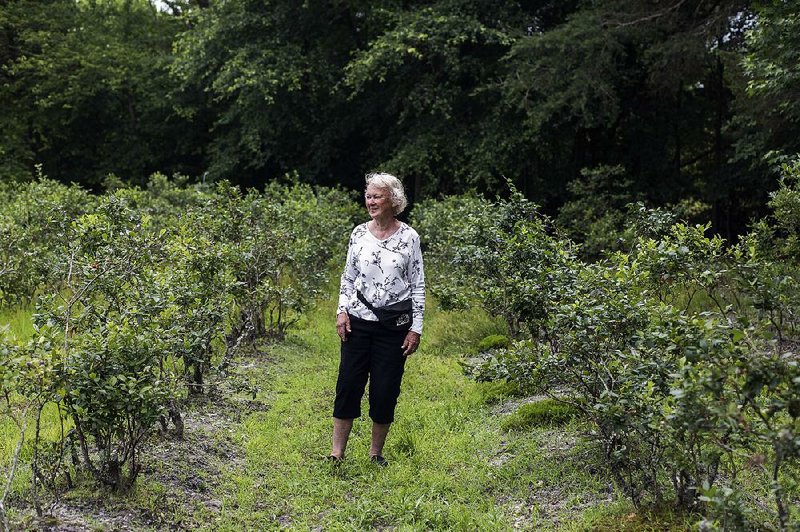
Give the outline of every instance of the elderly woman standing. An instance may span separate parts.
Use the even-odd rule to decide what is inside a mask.
[[[408,204],[402,184],[394,175],[377,173],[366,176],[365,202],[371,220],[356,227],[351,234],[345,268],[341,278],[336,324],[337,332],[341,339],[341,357],[336,389],[331,459],[337,461],[343,460],[353,420],[361,415],[360,403],[369,379],[369,415],[373,422],[370,459],[383,467],[387,462],[382,455],[384,443],[394,416],[406,359],[417,350],[422,330],[425,291],[423,265],[419,237],[415,230],[395,218]]]

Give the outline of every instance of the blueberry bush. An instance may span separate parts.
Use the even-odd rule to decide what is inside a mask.
[[[205,394],[211,378],[224,378],[223,364],[243,345],[282,339],[297,318],[320,294],[329,277],[331,257],[341,255],[359,208],[351,192],[293,184],[275,184],[262,191],[242,191],[224,182],[206,186],[189,184],[185,178],[155,174],[144,188],[126,187],[109,177],[107,193],[93,196],[75,186],[68,187],[46,180],[3,186],[0,213],[0,295],[3,305],[34,305],[32,337],[22,339],[0,330],[0,394],[3,411],[14,421],[20,435],[19,446],[6,473],[6,487],[0,500],[0,515],[16,472],[26,467],[30,472],[30,493],[38,512],[41,489],[61,491],[85,477],[118,492],[132,487],[141,471],[141,450],[153,434],[173,423],[172,436],[183,437],[182,405],[194,395]],[[54,422],[59,426],[57,441],[42,436],[42,424]]]
[[[752,231],[733,244],[709,233],[708,225],[688,225],[666,211],[649,210],[640,204],[629,205],[625,243],[591,262],[582,260],[580,247],[561,234],[537,208],[512,189],[509,199],[490,201],[469,195],[422,203],[413,214],[429,254],[432,290],[449,307],[479,305],[505,322],[512,341],[507,348],[492,350],[467,369],[478,380],[506,380],[531,393],[544,393],[576,410],[588,426],[587,437],[597,447],[617,484],[636,506],[670,501],[688,511],[704,515],[704,528],[734,529],[764,526],[785,530],[800,525],[800,360],[798,260],[799,165],[786,165],[780,189],[771,195],[772,216],[753,225]]]

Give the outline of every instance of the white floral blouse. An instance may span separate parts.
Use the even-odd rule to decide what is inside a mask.
[[[346,265],[341,277],[339,299],[337,313],[346,312],[353,316],[370,321],[377,321],[375,314],[364,306],[357,297],[356,290],[360,291],[366,299],[375,307],[382,307],[411,298],[413,319],[410,330],[422,334],[425,300],[425,286],[423,264],[419,236],[415,230],[401,221],[400,228],[386,239],[380,240],[369,231],[365,222],[354,228],[349,241]]]

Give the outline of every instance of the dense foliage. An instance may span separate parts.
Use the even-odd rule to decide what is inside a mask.
[[[89,196],[81,189],[43,180],[6,187],[0,216],[4,233],[0,293],[4,304],[35,301],[34,335],[24,343],[3,330],[0,381],[4,412],[17,422],[31,458],[33,498],[41,485],[57,490],[72,483],[75,473],[89,472],[98,482],[119,490],[131,486],[140,470],[137,454],[157,424],[182,438],[181,405],[188,395],[204,394],[210,372],[222,376],[227,362],[240,348],[260,339],[280,339],[328,281],[330,257],[342,251],[357,208],[352,195],[336,189],[313,188],[307,185],[273,185],[264,192],[243,192],[224,181],[210,187],[190,187],[156,173],[145,188],[118,188],[102,196]],[[40,438],[43,409],[56,408],[62,435],[54,442]],[[33,437],[23,429],[30,417],[35,425]]]
[[[601,199],[624,196],[659,206],[687,201],[708,209],[715,230],[727,237],[744,232],[749,218],[762,213],[768,191],[776,189],[776,166],[797,149],[797,15],[791,2],[672,0],[655,4],[638,0],[510,2],[464,0],[348,2],[141,0],[13,0],[0,4],[0,178],[25,180],[39,162],[50,177],[100,187],[109,172],[139,185],[153,171],[182,172],[198,180],[219,178],[257,187],[295,170],[309,183],[357,187],[364,172],[381,167],[405,177],[416,199],[475,189],[502,194],[506,175],[524,195],[553,212],[566,203],[593,211],[606,211]],[[612,179],[584,180],[613,168]],[[602,223],[615,224],[619,216],[611,209]]]
[[[708,225],[686,225],[667,212],[633,208],[637,218],[620,250],[589,264],[577,258],[578,247],[562,236],[533,204],[514,191],[509,199],[492,202],[472,197],[456,197],[420,205],[415,223],[428,246],[432,288],[446,305],[455,306],[477,303],[506,322],[513,342],[507,349],[493,350],[469,370],[481,380],[507,379],[527,391],[544,393],[578,410],[591,428],[587,438],[596,443],[619,487],[638,505],[672,499],[678,506],[707,515],[706,524],[732,529],[757,527],[765,520],[782,530],[797,525],[800,472],[800,363],[797,353],[800,299],[797,253],[800,166],[784,166],[785,178],[769,203],[774,212],[734,245],[708,235]]]
[[[139,473],[138,453],[155,426],[182,435],[181,400],[204,391],[237,350],[261,338],[280,340],[326,282],[330,256],[343,245],[353,214],[353,197],[334,186],[360,187],[362,173],[379,168],[403,175],[415,200],[414,223],[425,241],[432,289],[445,307],[461,308],[478,303],[507,325],[509,338],[486,341],[496,349],[471,371],[480,380],[510,379],[526,391],[543,391],[581,414],[618,485],[636,505],[670,499],[724,529],[797,526],[800,477],[800,367],[797,360],[800,238],[800,105],[797,96],[800,19],[792,2],[733,0],[476,2],[472,0],[311,2],[236,0],[5,0],[0,10],[0,306],[35,304],[35,333],[25,343],[0,330],[0,396],[4,413],[18,425],[21,439],[8,473],[30,466],[34,504],[40,487],[58,490],[83,471],[116,490],[130,487]],[[43,412],[49,408],[60,422],[56,442],[41,438]]]

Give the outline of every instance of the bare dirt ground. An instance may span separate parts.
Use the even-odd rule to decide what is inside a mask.
[[[614,501],[614,489],[611,481],[597,482],[590,479],[596,472],[591,459],[579,445],[580,435],[567,427],[541,428],[533,430],[525,436],[531,440],[530,445],[538,450],[536,463],[551,465],[544,466],[542,471],[522,471],[522,475],[527,477],[528,488],[497,496],[498,504],[504,506],[511,518],[512,527],[517,530],[557,529],[570,523],[582,512],[593,506],[609,504]],[[509,399],[492,407],[492,415],[501,417],[511,415],[522,405],[548,399],[546,394]],[[513,442],[514,437],[502,440],[494,456],[489,458],[489,463],[496,468],[502,468],[517,458],[517,450]],[[586,464],[583,470],[565,464]]]
[[[246,363],[238,359],[226,374],[213,375],[204,395],[184,400],[181,409],[184,425],[184,438],[178,439],[171,430],[155,432],[143,447],[141,458],[142,470],[131,493],[119,495],[103,492],[88,480],[81,482],[79,488],[61,493],[59,497],[46,493],[42,494],[42,505],[46,515],[37,518],[29,502],[16,500],[17,515],[11,521],[12,529],[69,532],[94,531],[192,530],[214,524],[223,506],[222,486],[224,479],[244,466],[244,454],[236,432],[238,423],[249,413],[267,408],[265,400],[253,400],[259,390],[252,385],[255,375],[265,376],[269,362],[265,356],[247,357]]]

